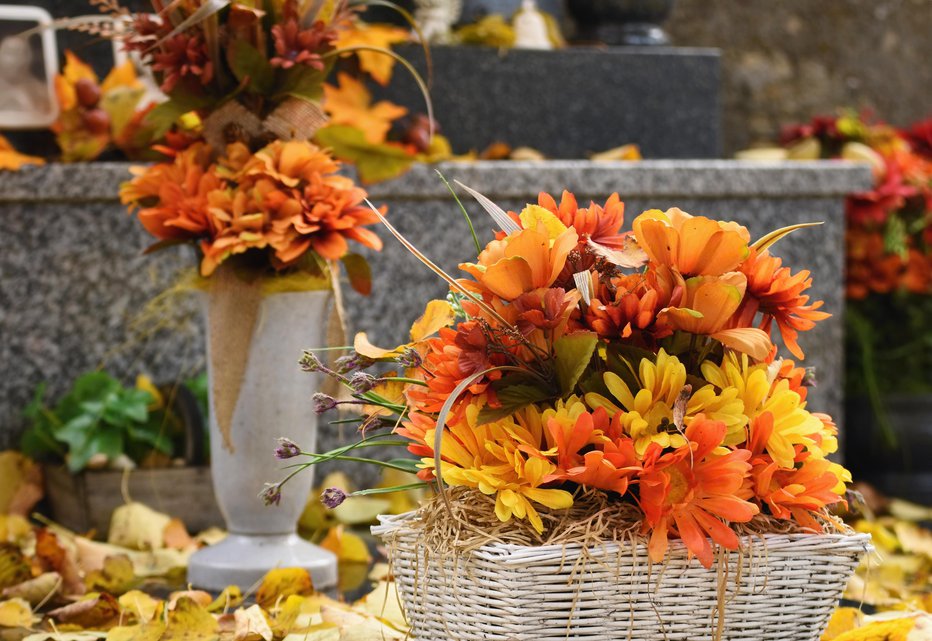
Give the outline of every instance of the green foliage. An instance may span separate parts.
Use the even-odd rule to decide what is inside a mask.
[[[251,90],[257,93],[266,94],[272,91],[275,78],[275,70],[263,53],[244,40],[234,40],[228,52],[228,60],[231,70],[238,81]]]
[[[554,354],[557,376],[561,389],[561,395],[565,396],[571,394],[583,373],[589,365],[593,354],[598,343],[598,336],[593,332],[578,332],[562,336],[554,342]]]
[[[172,455],[172,431],[178,427],[172,416],[162,409],[153,409],[158,402],[148,390],[125,386],[105,372],[91,372],[78,377],[71,390],[52,408],[45,404],[46,388],[44,383],[39,385],[32,401],[23,412],[31,423],[21,440],[21,448],[25,454],[38,460],[55,461],[65,460],[70,471],[76,472],[85,468],[92,457],[103,454],[110,461],[123,453],[138,462],[152,451]]]
[[[344,256],[341,260],[349,278],[351,287],[360,294],[368,296],[371,292],[372,288],[372,275],[370,265],[362,255],[351,253]]]

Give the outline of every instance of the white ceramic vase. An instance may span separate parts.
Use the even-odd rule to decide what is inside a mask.
[[[237,323],[244,315],[252,326],[251,340],[238,340],[223,351],[249,350],[225,438],[218,424],[218,396],[224,392],[215,388],[220,376],[216,370],[227,366],[215,343],[208,334],[208,375],[210,391],[210,428],[212,477],[215,493],[230,535],[220,543],[200,550],[190,558],[187,581],[200,589],[219,590],[231,584],[247,589],[271,569],[279,567],[303,567],[310,571],[315,587],[322,590],[337,584],[337,561],[333,554],[301,539],[295,530],[313,483],[312,468],[290,480],[278,505],[267,506],[259,496],[265,483],[280,481],[285,475],[285,462],[276,459],[273,454],[278,436],[288,436],[306,451],[315,451],[317,422],[311,399],[320,381],[319,375],[302,372],[298,364],[303,350],[324,346],[332,293],[327,290],[268,294],[244,300],[242,306],[258,306],[256,313],[239,314],[236,304],[218,302],[212,291],[203,296],[208,332],[219,324]]]

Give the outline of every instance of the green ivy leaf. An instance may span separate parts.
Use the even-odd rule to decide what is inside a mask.
[[[409,169],[415,159],[400,147],[387,144],[374,144],[367,141],[363,132],[357,128],[344,125],[331,125],[317,131],[316,140],[320,145],[330,148],[338,158],[353,163],[356,167],[362,182],[369,183],[382,181],[397,177]]]
[[[497,408],[484,407],[478,414],[477,423],[481,425],[502,419],[529,405],[551,398],[553,395],[546,390],[534,385],[521,383],[504,386],[496,389],[496,394],[501,406]]]
[[[554,342],[554,355],[557,375],[563,397],[571,394],[580,378],[589,364],[598,342],[598,336],[592,332],[575,332],[561,337]]]

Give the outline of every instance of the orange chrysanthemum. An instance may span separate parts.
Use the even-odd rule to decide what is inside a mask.
[[[625,206],[617,193],[613,193],[602,207],[592,201],[588,208],[579,208],[575,196],[564,189],[559,206],[551,195],[541,191],[538,198],[538,204],[554,214],[564,225],[575,229],[582,244],[591,239],[600,245],[614,249],[620,250],[626,247],[630,234],[620,232],[624,219]]]
[[[669,533],[673,532],[681,538],[690,553],[696,556],[705,567],[710,567],[713,560],[713,550],[709,539],[728,549],[738,549],[739,539],[726,522],[747,522],[760,510],[753,504],[737,497],[749,469],[749,451],[739,449],[720,456],[715,452],[725,437],[726,427],[723,422],[707,420],[704,415],[698,415],[686,430],[687,444],[670,453],[645,462],[645,470],[639,477],[641,506],[645,514],[645,528],[650,530],[649,555],[654,562],[660,562],[666,553]],[[660,454],[657,447],[653,453]]]
[[[746,295],[736,316],[736,327],[751,327],[758,312],[763,316],[758,326],[769,334],[774,323],[789,351],[798,358],[803,358],[804,354],[798,343],[798,332],[811,330],[816,323],[832,315],[818,310],[823,306],[822,300],[809,304],[810,295],[803,293],[810,288],[812,281],[808,269],[792,274],[790,268],[782,266],[782,259],[753,249],[750,255],[739,267],[747,279]]]

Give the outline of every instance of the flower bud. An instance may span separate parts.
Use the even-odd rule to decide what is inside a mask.
[[[300,447],[293,441],[284,437],[280,437],[276,448],[275,449],[275,457],[280,460],[289,459],[298,456],[302,453]]]
[[[259,496],[263,501],[266,506],[279,505],[282,497],[281,488],[281,483],[266,483],[264,489],[260,492]]]
[[[338,405],[336,399],[326,394],[318,392],[314,394],[312,398],[314,405],[314,410],[317,414],[321,414],[333,409]]]
[[[395,361],[406,368],[414,368],[419,367],[423,361],[418,351],[410,347],[405,349],[403,353],[395,359],[397,360]]]
[[[306,372],[317,372],[323,370],[323,365],[319,358],[311,351],[305,351],[300,362],[301,368]]]
[[[346,493],[341,489],[336,487],[331,487],[324,490],[321,495],[321,501],[327,508],[331,509],[335,508],[344,502],[347,497]]]
[[[349,384],[356,393],[363,394],[373,389],[378,384],[378,379],[370,374],[363,372],[357,372],[350,377]]]

